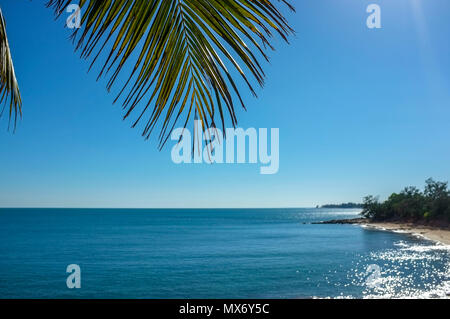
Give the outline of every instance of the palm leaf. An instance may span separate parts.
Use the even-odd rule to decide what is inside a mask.
[[[127,80],[121,87],[115,101],[122,97],[125,119],[136,112],[132,127],[143,121],[144,125],[142,135],[148,138],[156,126],[160,127],[159,141],[161,148],[180,119],[185,117],[184,126],[197,114],[204,128],[213,127],[218,119],[224,128],[227,113],[234,127],[237,122],[235,107],[237,99],[245,109],[244,102],[235,75],[240,77],[252,93],[257,96],[252,84],[254,80],[263,87],[265,75],[256,55],[268,61],[265,48],[273,48],[269,41],[273,33],[278,33],[285,41],[293,31],[272,0],[80,0],[79,4],[82,13],[81,28],[76,30],[72,36],[83,59],[92,58],[91,66],[107,51],[98,78],[110,72],[107,88],[109,92],[128,60],[134,59],[134,64]],[[47,6],[54,8],[57,16],[62,14],[71,0],[49,0]],[[285,4],[293,10],[292,6],[281,0]]]
[[[2,115],[9,100],[9,119],[14,118],[14,128],[17,121],[17,115],[22,114],[21,111],[22,103],[17,79],[16,78],[8,41],[7,37],[5,20],[4,20],[2,11],[0,8],[0,103],[5,103],[0,112],[0,116]]]

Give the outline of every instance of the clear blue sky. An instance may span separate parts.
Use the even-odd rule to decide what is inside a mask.
[[[427,177],[450,180],[450,2],[446,0],[374,0],[370,1],[334,0],[295,1],[297,14],[287,14],[297,33],[290,46],[276,40],[277,51],[271,54],[271,63],[265,65],[267,84],[257,100],[247,93],[248,112],[238,111],[240,127],[280,127],[280,169],[277,175],[259,175],[259,165],[175,165],[170,158],[171,144],[159,153],[156,142],[142,140],[139,130],[130,128],[130,122],[121,120],[122,111],[118,105],[112,106],[114,95],[106,92],[106,79],[95,82],[96,72],[87,74],[88,64],[75,54],[62,20],[54,21],[52,11],[38,1],[1,0],[1,7],[7,20],[7,30],[24,103],[23,108],[24,116],[14,135],[7,131],[7,119],[0,119],[0,206],[93,207],[306,207],[330,202],[357,201],[369,194],[385,196],[407,185],[422,186]],[[378,3],[382,10],[382,30],[371,30],[366,27],[366,8],[369,3]]]

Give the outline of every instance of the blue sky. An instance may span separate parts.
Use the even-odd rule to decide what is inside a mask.
[[[0,207],[308,207],[331,202],[359,201],[367,194],[385,196],[408,185],[422,186],[427,177],[450,180],[450,44],[448,40],[450,27],[450,4],[447,0],[295,1],[297,13],[287,15],[297,34],[288,45],[276,39],[277,52],[270,52],[271,63],[265,65],[267,83],[257,99],[246,93],[248,111],[238,110],[239,127],[280,127],[280,169],[276,175],[259,175],[259,164],[223,165],[176,165],[170,159],[171,143],[159,153],[156,141],[143,141],[139,129],[131,129],[129,121],[123,121],[120,106],[111,104],[115,96],[106,92],[106,79],[96,82],[96,72],[87,73],[89,64],[75,54],[62,20],[54,21],[52,12],[39,2],[2,0],[0,4],[7,21],[7,30],[24,103],[24,115],[15,134],[7,131],[7,119],[0,119]],[[380,4],[383,28],[375,30],[366,28],[366,7],[372,3]]]

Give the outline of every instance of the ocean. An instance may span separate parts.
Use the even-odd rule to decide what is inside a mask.
[[[310,224],[317,221],[357,217],[359,210],[337,209],[291,209],[0,209],[0,298],[437,298],[444,297],[450,282],[450,247],[406,234],[376,230],[355,225]],[[81,272],[81,288],[68,289],[66,267],[71,264],[79,265]]]

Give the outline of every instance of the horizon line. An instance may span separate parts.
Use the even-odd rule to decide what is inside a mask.
[[[160,209],[164,210],[179,209],[196,209],[200,210],[213,209],[309,209],[324,208],[321,204],[316,206],[294,207],[235,207],[186,207],[182,208],[176,207],[0,207],[0,209],[106,209],[122,209],[143,210],[153,210]],[[325,208],[328,209],[361,209],[359,208],[341,208],[338,207],[334,208]]]

